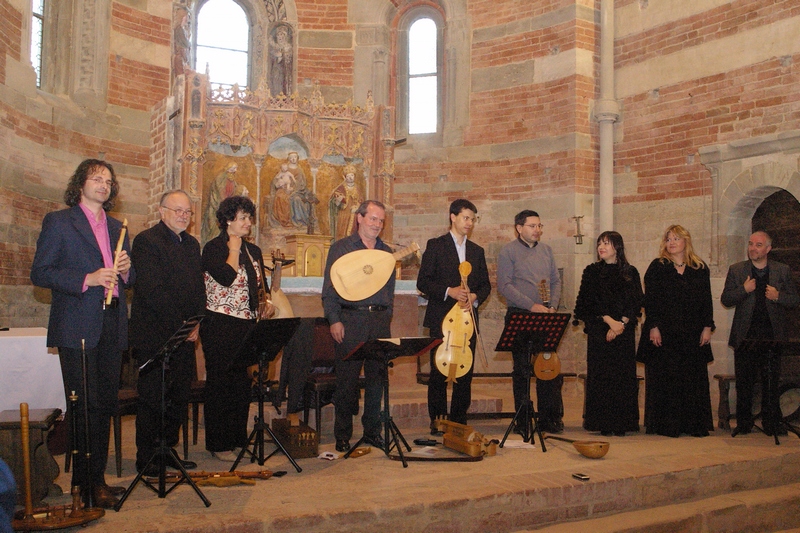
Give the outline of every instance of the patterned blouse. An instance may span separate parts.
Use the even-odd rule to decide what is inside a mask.
[[[211,311],[253,321],[256,317],[256,313],[250,310],[248,276],[244,266],[240,264],[235,281],[228,287],[224,286],[217,282],[208,272],[204,272],[207,300],[207,309]],[[252,261],[259,283],[261,282],[259,273],[260,269],[257,261]]]

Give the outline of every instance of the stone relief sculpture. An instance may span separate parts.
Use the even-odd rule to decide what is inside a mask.
[[[190,28],[189,13],[186,7],[181,6],[176,9],[175,18],[177,22],[173,29],[173,51],[172,62],[173,76],[177,76],[183,74],[190,65],[190,55],[191,47]]]
[[[288,157],[288,170],[294,177],[294,183],[295,187],[290,196],[291,217],[292,223],[296,226],[310,226],[309,233],[313,233],[312,229],[314,222],[314,214],[313,205],[318,203],[319,201],[313,192],[308,189],[305,173],[298,163],[299,159],[299,155],[295,152],[291,152]]]
[[[344,170],[345,176],[341,184],[336,187],[331,194],[328,204],[330,227],[330,231],[335,241],[349,235],[355,230],[356,212],[357,208],[364,200],[363,196],[359,190],[356,183],[356,167],[353,165],[345,165]]]
[[[217,223],[216,212],[222,200],[235,195],[249,196],[249,192],[247,188],[236,181],[236,174],[239,166],[235,163],[231,163],[211,182],[207,198],[205,204],[205,208],[202,223],[201,237],[203,243],[207,242],[215,237],[219,234],[219,229]]]
[[[292,30],[290,26],[286,24],[281,24],[276,26],[273,30],[269,40],[269,85],[270,93],[273,97],[282,94],[290,97],[293,93],[293,53]]]

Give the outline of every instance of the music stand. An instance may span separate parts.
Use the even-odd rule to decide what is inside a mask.
[[[246,452],[250,454],[251,463],[257,461],[261,467],[268,459],[279,451],[287,457],[298,473],[303,471],[264,420],[264,400],[263,381],[260,377],[265,365],[276,358],[281,349],[288,343],[300,323],[300,317],[292,318],[263,320],[256,323],[247,334],[234,359],[233,364],[245,367],[258,363],[258,389],[257,393],[258,411],[253,429],[249,435],[247,444],[241,449],[229,472],[234,472]],[[265,441],[264,432],[268,433],[272,441],[276,446],[275,450],[265,457],[264,452],[264,445]],[[252,445],[252,451],[248,448]]]
[[[522,311],[512,313],[502,333],[495,350],[500,351],[526,351],[528,355],[528,363],[525,367],[525,378],[527,383],[525,396],[507,429],[499,447],[503,447],[509,435],[517,422],[524,420],[524,426],[522,430],[523,442],[534,441],[534,431],[538,434],[543,452],[547,452],[542,433],[538,424],[538,414],[533,405],[530,393],[530,385],[532,369],[530,358],[534,353],[546,351],[550,352],[555,351],[565,331],[571,317],[570,313],[535,313]]]
[[[410,453],[411,448],[390,415],[389,396],[389,368],[393,366],[392,360],[398,357],[409,356],[418,356],[429,351],[439,345],[443,340],[429,337],[406,337],[394,339],[376,339],[360,343],[352,352],[343,358],[343,360],[377,360],[383,363],[382,377],[383,383],[383,408],[381,416],[384,430],[384,453],[388,456],[393,447],[396,447],[404,468],[408,466],[401,447],[401,442]],[[365,441],[367,435],[363,435],[356,444],[343,456],[346,460],[354,450]]]
[[[140,374],[152,370],[156,364],[161,363],[161,404],[159,442],[158,447],[115,506],[114,510],[118,512],[137,484],[141,481],[149,488],[158,494],[158,498],[164,498],[178,486],[185,481],[189,484],[208,508],[211,504],[188,474],[175,450],[166,444],[166,377],[171,356],[187,339],[203,319],[203,316],[198,315],[185,321],[154,356],[139,367]],[[176,466],[180,472],[181,476],[168,490],[166,486],[166,468],[168,461],[168,456],[172,458],[171,465]],[[148,480],[144,478],[144,474],[153,461],[157,461],[159,471],[157,488]]]
[[[776,362],[776,358],[781,358],[781,347],[796,347],[800,343],[796,341],[780,341],[765,339],[744,339],[739,349],[754,353],[766,351],[767,362],[766,373],[767,371],[766,390],[762,392],[761,411],[762,425],[766,426],[769,421],[773,429],[773,434],[775,445],[780,445],[779,434],[783,430],[790,431],[800,437],[800,431],[785,420],[781,412],[779,402],[772,402],[773,398],[777,398],[777,383],[773,383],[773,366]],[[739,432],[740,428],[738,425],[732,432],[730,436],[735,437]],[[771,420],[764,419],[765,406],[769,406],[766,411]],[[754,425],[759,430],[766,433],[764,429]]]

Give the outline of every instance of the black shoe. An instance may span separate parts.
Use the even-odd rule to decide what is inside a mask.
[[[431,421],[430,428],[430,434],[433,436],[441,436],[445,433],[441,430],[440,430],[436,421]]]
[[[179,462],[183,469],[188,470],[196,469],[197,467],[196,462],[188,460],[184,460],[178,459]],[[179,469],[179,465],[176,463],[174,455],[170,454],[167,462],[167,466],[172,468]]]
[[[93,506],[105,509],[112,509],[118,503],[118,499],[109,489],[108,485],[99,485],[94,487],[93,492],[93,501],[91,502]],[[83,502],[88,505],[89,504],[88,491],[83,491],[82,498]]]
[[[765,427],[764,429],[764,433],[768,436],[773,436],[775,435],[775,431],[773,428],[769,427]],[[787,430],[783,427],[779,427],[777,433],[778,436],[787,436],[788,434]]]
[[[126,491],[127,490],[125,487],[115,486],[110,486],[106,484],[101,485],[113,495],[115,496],[119,496],[123,495]]]
[[[613,432],[609,431],[601,431],[601,436],[607,437],[612,436]]]
[[[752,430],[752,426],[738,426],[732,430],[731,435],[733,437],[740,434],[744,435],[749,434],[750,434]]]
[[[335,447],[336,451],[341,452],[346,452],[350,450],[350,444],[348,440],[344,439],[338,439],[337,438]]]
[[[159,477],[159,467],[154,460],[145,468],[141,467],[137,464],[137,472],[141,473],[145,477]]]
[[[385,449],[385,442],[382,436],[378,435],[373,436],[364,436],[364,443],[380,449]]]

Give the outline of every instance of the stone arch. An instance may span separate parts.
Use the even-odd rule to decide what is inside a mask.
[[[720,235],[724,237],[724,243],[721,243],[721,266],[746,259],[746,243],[751,231],[752,217],[765,198],[780,190],[785,190],[796,198],[800,198],[800,172],[775,161],[767,161],[746,169],[738,174],[721,193],[720,222],[725,226],[720,228]]]

